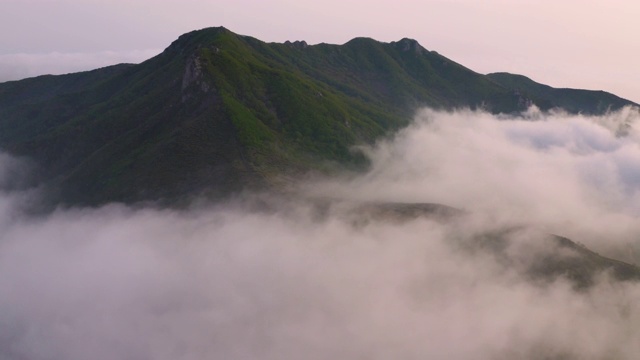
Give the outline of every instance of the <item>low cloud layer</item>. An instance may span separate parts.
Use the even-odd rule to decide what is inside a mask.
[[[373,161],[373,168],[368,174],[348,182],[325,183],[308,190],[360,199],[415,202],[436,202],[481,213],[491,214],[501,219],[542,226],[550,232],[575,238],[607,251],[603,238],[617,246],[623,242],[634,246],[640,232],[640,205],[640,115],[635,107],[597,117],[555,113],[545,114],[533,109],[522,118],[512,119],[481,112],[461,111],[446,114],[426,109],[418,115],[414,124],[391,139],[365,150]]]
[[[15,80],[47,74],[57,75],[90,70],[121,63],[139,63],[152,57],[160,53],[160,50],[138,50],[122,52],[106,51],[90,53],[61,53],[57,52],[37,54],[20,53],[16,54],[0,54],[0,82]]]
[[[614,249],[630,247],[637,211],[633,201],[640,182],[634,175],[637,150],[636,112],[629,109],[601,118],[530,113],[527,120],[499,119],[489,114],[468,112],[444,113],[426,111],[418,116],[414,125],[390,140],[367,150],[373,161],[372,171],[360,178],[308,186],[307,193],[348,199],[443,203],[470,210],[462,220],[415,218],[401,221],[371,216],[347,200],[318,205],[318,200],[259,198],[259,207],[254,197],[226,204],[181,211],[131,208],[115,204],[96,209],[66,209],[46,215],[25,215],[15,206],[30,194],[11,190],[0,197],[0,249],[0,359],[280,359],[471,359],[635,359],[640,351],[640,308],[637,303],[640,287],[637,283],[612,281],[607,273],[599,274],[593,287],[577,290],[566,277],[539,284],[522,273],[518,264],[535,261],[547,251],[562,251],[540,240],[549,229],[583,233],[606,230],[605,219],[613,227],[628,224],[624,229],[610,229],[607,238],[589,237],[590,246]],[[508,236],[507,261],[499,261],[493,253],[469,246],[485,232],[518,225]]]

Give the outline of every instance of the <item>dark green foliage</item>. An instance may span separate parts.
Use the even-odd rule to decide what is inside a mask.
[[[53,182],[60,191],[59,198],[71,203],[97,204],[109,201],[176,200],[189,193],[205,191],[212,196],[224,196],[246,186],[265,186],[284,175],[295,175],[308,170],[331,171],[337,167],[360,168],[366,163],[362,155],[350,150],[353,145],[369,143],[406,125],[417,108],[427,105],[436,108],[481,107],[497,113],[523,110],[522,95],[490,78],[476,73],[421,47],[416,41],[405,39],[391,43],[382,43],[366,38],[357,38],[341,46],[323,44],[308,46],[303,42],[269,44],[250,37],[237,35],[223,28],[208,28],[183,35],[159,55],[139,65],[119,65],[87,72],[58,76],[46,76],[0,84],[0,147],[9,152],[30,157],[39,165],[42,177]]]
[[[613,111],[629,105],[639,105],[614,95],[603,91],[596,91],[573,89],[559,88],[555,88],[535,82],[525,76],[506,73],[494,73],[487,76],[498,84],[524,95],[531,99],[541,110],[548,110],[554,108],[562,109],[570,113],[601,114],[609,111]]]

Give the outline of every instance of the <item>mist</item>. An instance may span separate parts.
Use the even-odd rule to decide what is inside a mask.
[[[601,116],[570,115],[560,112],[543,113],[532,107],[528,112],[516,117],[469,111],[441,112],[425,109],[418,114],[413,124],[393,137],[363,150],[373,162],[369,174],[354,179],[315,183],[304,191],[368,200],[439,203],[495,217],[495,221],[516,222],[537,226],[549,232],[577,239],[609,254],[624,247],[628,252],[616,256],[636,256],[627,260],[640,262],[637,254],[628,253],[636,246],[640,233],[640,226],[637,220],[640,213],[640,115],[637,108],[627,108]]]
[[[75,208],[34,215],[23,211],[23,205],[37,196],[37,192],[3,185],[2,181],[21,161],[2,155],[0,163],[0,259],[0,358],[13,359],[327,359],[425,359],[635,359],[640,351],[640,309],[637,304],[640,288],[635,281],[617,281],[606,271],[597,275],[591,287],[577,288],[568,277],[534,280],[526,269],[547,254],[566,251],[546,239],[550,233],[571,237],[598,252],[634,257],[636,247],[640,161],[637,109],[625,109],[598,118],[533,110],[516,119],[469,111],[441,112],[426,109],[417,115],[413,125],[391,138],[362,149],[372,161],[371,171],[356,177],[309,182],[300,187],[300,197],[252,193],[223,204],[201,205],[185,210],[134,208],[114,203],[96,209]],[[453,217],[418,216],[393,217],[365,210],[379,203],[439,203],[462,210]],[[499,254],[478,245],[477,239],[503,229],[505,245]]]

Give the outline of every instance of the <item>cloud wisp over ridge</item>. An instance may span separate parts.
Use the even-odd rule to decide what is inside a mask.
[[[397,358],[500,359],[561,358],[577,359],[634,358],[640,350],[639,283],[614,281],[606,272],[598,275],[592,287],[577,290],[565,276],[538,283],[522,271],[546,253],[564,251],[542,240],[550,229],[588,235],[588,245],[611,252],[631,246],[637,214],[633,199],[640,186],[634,177],[638,147],[636,110],[629,109],[597,118],[530,112],[527,119],[500,119],[486,113],[465,111],[445,113],[426,110],[417,116],[415,124],[394,137],[366,150],[372,160],[372,171],[354,179],[308,184],[306,199],[285,199],[264,195],[218,205],[187,210],[136,209],[115,204],[95,209],[61,209],[46,215],[27,215],[16,206],[22,192],[6,190],[0,197],[0,206],[14,210],[0,212],[0,356],[9,359],[102,359],[125,358],[184,359],[214,358],[309,359]],[[470,214],[453,221],[423,217],[400,219],[374,216],[354,205],[354,201],[438,202],[469,210]],[[477,238],[506,228],[506,242],[500,256],[478,245]],[[610,221],[610,236],[602,239],[596,229]],[[324,204],[322,194],[330,194],[335,200]],[[256,201],[269,207],[250,206]]]

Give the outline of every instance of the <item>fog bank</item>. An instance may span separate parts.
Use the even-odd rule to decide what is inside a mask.
[[[281,359],[606,359],[635,359],[640,351],[640,315],[638,283],[613,281],[607,272],[598,275],[593,286],[578,290],[565,276],[536,282],[522,270],[547,254],[565,251],[545,240],[547,231],[587,235],[585,242],[613,253],[631,248],[636,231],[639,151],[635,110],[628,109],[599,118],[530,112],[527,119],[499,119],[489,114],[469,112],[441,113],[425,110],[407,130],[366,150],[372,161],[372,171],[354,179],[308,184],[305,199],[285,199],[263,195],[257,200],[271,204],[266,211],[250,205],[257,197],[187,210],[134,209],[117,203],[96,209],[61,209],[47,215],[27,215],[19,207],[31,193],[7,189],[0,196],[0,358],[6,359]],[[464,215],[451,218],[373,216],[352,200],[407,202],[439,202],[468,210]],[[491,249],[494,240],[485,234],[508,228],[505,248],[499,257]],[[13,159],[1,156],[0,181],[5,174]],[[319,206],[316,199],[329,195],[334,199]]]
[[[493,216],[497,221],[516,222],[539,226],[550,232],[580,240],[588,245],[611,255],[624,256],[627,260],[640,262],[637,243],[640,233],[640,151],[640,116],[637,108],[627,108],[602,116],[569,115],[559,112],[543,113],[533,108],[524,117],[510,118],[481,112],[461,111],[446,113],[425,109],[417,115],[414,124],[392,138],[364,150],[372,160],[372,170],[364,176],[350,180],[325,182],[308,187],[305,191],[359,199],[414,202],[435,202]],[[620,253],[621,247],[626,249],[624,254]]]

